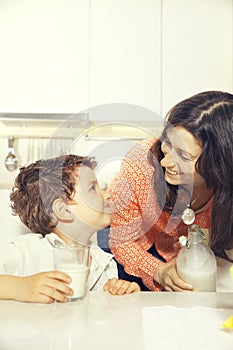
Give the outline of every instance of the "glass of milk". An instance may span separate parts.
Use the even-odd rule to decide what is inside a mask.
[[[72,280],[69,285],[72,290],[73,288],[73,295],[67,300],[74,301],[84,298],[86,291],[86,284],[88,275],[89,265],[89,247],[84,245],[76,244],[60,244],[55,246],[54,251],[54,268],[59,271],[64,272],[70,276]]]

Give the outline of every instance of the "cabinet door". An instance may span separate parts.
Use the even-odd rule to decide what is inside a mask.
[[[124,103],[138,105],[160,113],[161,96],[160,91],[161,72],[160,59],[161,38],[160,23],[161,13],[160,0],[149,0],[145,1],[137,0],[127,0],[123,1],[107,0],[91,0],[91,7],[90,75],[90,106],[112,103]]]
[[[206,90],[223,90],[232,92],[233,85],[232,64],[233,60],[232,55],[232,0],[207,0],[203,1],[191,0],[181,0],[175,1],[167,0],[163,0],[162,21],[162,40],[163,44],[162,55],[162,110],[163,114],[177,102],[198,92]]]
[[[0,41],[1,45],[0,66],[0,75],[1,79],[0,90],[0,112],[43,112],[48,113],[61,112],[78,112],[87,107],[88,93],[89,23],[89,2],[85,0],[72,1],[68,0],[54,0],[40,1],[23,0],[19,1],[0,1]]]

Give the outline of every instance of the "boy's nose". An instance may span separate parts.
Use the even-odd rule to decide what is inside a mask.
[[[109,200],[111,196],[109,192],[110,191],[108,191],[104,189],[100,188],[99,191],[99,192],[104,200]]]
[[[104,191],[103,195],[104,199],[105,200],[109,200],[111,197],[110,193],[108,191]]]

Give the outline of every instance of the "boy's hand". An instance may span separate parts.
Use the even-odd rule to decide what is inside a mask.
[[[73,293],[72,289],[68,285],[71,280],[69,276],[63,272],[57,271],[50,271],[48,272],[44,272],[28,276],[22,277],[12,277],[17,279],[15,281],[17,285],[12,298],[19,301],[30,302],[47,303],[51,303],[56,300],[63,303],[67,301],[67,296],[71,296]]]
[[[135,282],[130,282],[125,280],[114,278],[110,279],[109,279],[104,286],[104,291],[108,291],[110,294],[114,295],[118,295],[129,294],[135,292],[140,292],[140,288],[138,284]]]

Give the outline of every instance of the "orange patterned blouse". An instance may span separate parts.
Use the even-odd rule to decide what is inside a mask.
[[[179,236],[183,235],[187,235],[187,226],[183,224],[180,218],[172,218],[169,213],[160,210],[158,203],[153,181],[153,174],[155,170],[148,160],[149,149],[156,140],[145,140],[136,144],[128,153],[123,160],[120,172],[116,177],[111,187],[112,202],[114,209],[110,233],[110,247],[118,262],[124,266],[125,271],[129,274],[141,277],[144,284],[151,290],[160,291],[162,287],[152,279],[157,267],[164,263],[146,251],[154,245],[158,252],[167,262],[176,257],[180,248],[179,241]],[[210,201],[205,207],[195,213],[196,215],[195,223],[199,225],[203,228],[210,228],[211,224],[211,212],[212,206]]]

